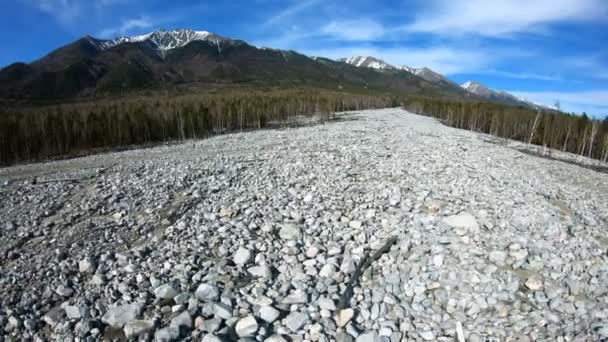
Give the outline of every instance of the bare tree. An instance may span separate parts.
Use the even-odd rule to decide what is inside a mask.
[[[533,143],[532,142],[537,129],[538,129],[542,115],[542,111],[538,110],[531,129],[528,141],[529,144]]]

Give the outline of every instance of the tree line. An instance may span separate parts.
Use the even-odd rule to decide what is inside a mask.
[[[584,113],[580,115],[570,114],[557,111],[542,110],[491,103],[454,101],[455,100],[419,97],[408,97],[403,104],[404,108],[409,111],[437,118],[449,126],[481,132],[504,138],[516,140],[576,154],[608,162],[608,115],[604,120],[592,119]]]
[[[318,115],[326,120],[331,119],[334,112],[385,107],[398,103],[392,98],[385,96],[375,96],[314,89],[282,89],[248,90],[244,89],[179,96],[154,96],[107,100],[20,109],[0,109],[0,163],[5,164],[46,159],[61,156],[71,156],[92,150],[199,138],[234,131],[272,127],[288,124],[303,116]]]

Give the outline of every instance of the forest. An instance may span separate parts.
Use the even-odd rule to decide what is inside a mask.
[[[437,118],[445,124],[453,127],[491,134],[498,137],[521,141],[601,160],[608,161],[608,118],[600,120],[581,115],[459,99],[372,93],[310,88],[246,88],[224,89],[194,93],[143,94],[118,98],[99,99],[63,104],[0,109],[0,164],[7,165],[18,163],[76,156],[94,152],[208,137],[214,135],[253,129],[274,128],[293,124],[300,117],[316,115],[325,120],[331,120],[334,113],[342,111],[401,106],[408,111]]]
[[[178,96],[174,94],[125,98],[117,100],[98,100],[87,102],[15,109],[0,109],[0,163],[6,165],[15,163],[81,155],[89,152],[135,145],[139,146],[180,140],[203,138],[213,135],[252,129],[259,129],[286,125],[302,116],[318,115],[325,120],[330,120],[334,112],[393,106],[399,105],[393,97],[359,94],[313,89],[249,89],[245,88]]]
[[[457,101],[445,99],[422,97],[409,97],[403,101],[404,108],[412,112],[437,118],[445,124],[453,127],[486,133],[503,138],[516,140],[580,155],[606,162],[608,158],[608,116],[602,120],[591,118],[584,113],[580,115],[570,114],[557,111],[542,110],[491,103],[468,101]]]

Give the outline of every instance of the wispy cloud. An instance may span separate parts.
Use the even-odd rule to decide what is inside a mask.
[[[479,70],[479,73],[484,74],[497,76],[515,79],[530,80],[555,81],[565,81],[564,77],[557,75],[547,75],[534,73],[524,72],[514,72],[504,71],[491,69],[489,70]]]
[[[141,17],[139,18],[133,18],[124,20],[121,24],[115,27],[110,27],[100,31],[97,35],[102,38],[111,38],[115,37],[119,35],[125,35],[135,30],[144,29],[148,29],[156,26],[152,19],[147,17]]]
[[[319,4],[322,0],[300,0],[302,1],[295,0],[288,6],[272,16],[262,26],[271,26],[275,24],[279,23],[315,5]]]
[[[515,33],[539,31],[544,29],[544,25],[566,21],[585,21],[600,18],[605,18],[608,14],[608,2],[603,0],[466,0],[430,0],[430,6],[421,12],[414,22],[406,26],[409,31],[424,32],[445,35],[479,34],[485,36],[507,36]]]
[[[22,0],[23,3],[47,14],[54,18],[61,24],[68,25],[73,23],[80,18],[83,9],[81,1],[76,0]]]
[[[376,21],[369,19],[356,19],[354,20],[350,20],[332,21],[321,29],[321,33],[329,36],[335,39],[349,41],[368,41],[377,39],[382,37],[386,34],[384,27]]]
[[[133,0],[95,0],[94,3],[96,8],[101,8],[118,5],[127,4],[133,2]]]
[[[514,95],[525,98],[537,103],[547,105],[560,101],[563,109],[569,111],[580,113],[584,111],[595,115],[601,117],[608,115],[608,89],[600,89],[602,90],[580,91],[575,91],[571,92],[565,91],[519,91],[517,90],[507,91]]]

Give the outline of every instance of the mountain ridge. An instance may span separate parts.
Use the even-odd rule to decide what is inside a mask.
[[[356,89],[360,91],[384,93],[460,97],[468,97],[467,92],[457,87],[446,87],[432,83],[402,70],[392,69],[381,72],[323,58],[311,58],[296,52],[269,48],[258,48],[241,40],[229,38],[210,32],[180,29],[154,31],[144,35],[107,40],[86,36],[54,50],[30,64],[13,63],[0,71],[0,98],[10,102],[45,101],[96,96],[148,89],[161,89],[178,87],[184,84],[204,85],[231,84],[283,85],[327,87],[331,89]]]

